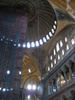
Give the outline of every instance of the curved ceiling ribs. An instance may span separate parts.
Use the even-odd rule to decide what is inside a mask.
[[[15,8],[23,10],[20,12],[23,13],[23,17],[24,15],[24,11],[25,9],[27,14],[28,12],[28,21],[27,32],[26,37],[24,43],[24,47],[29,48],[33,47],[37,47],[44,44],[52,38],[49,36],[49,32],[52,32],[52,28],[54,31],[52,34],[52,36],[53,36],[56,30],[57,26],[57,24],[54,23],[57,21],[54,9],[52,7],[48,1],[46,0],[27,0],[29,1],[21,0],[22,1],[18,0],[12,0],[14,1],[8,0],[8,2],[7,2],[4,0],[1,2],[5,1],[5,5],[9,5],[8,6],[10,5]],[[56,27],[54,30],[53,25],[55,25]],[[43,38],[46,38],[46,42],[45,42]],[[48,35],[48,38],[45,36]]]

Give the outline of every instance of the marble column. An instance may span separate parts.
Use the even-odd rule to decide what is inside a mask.
[[[72,74],[72,70],[70,66],[68,67],[69,69],[71,81],[73,79]]]
[[[61,75],[60,71],[58,75],[59,79],[59,89],[61,86]]]
[[[64,73],[64,78],[67,84],[67,76],[65,71]]]
[[[50,94],[50,81],[48,84],[48,94]]]
[[[54,80],[55,78],[55,88],[57,92],[57,77],[55,76]]]
[[[50,95],[53,91],[52,82],[50,81],[49,85],[50,83]]]
[[[45,84],[45,95],[48,95],[48,79]]]
[[[64,79],[66,82],[67,84],[67,78],[66,69],[64,68],[62,68],[62,70],[64,74]]]
[[[53,85],[53,80],[51,80],[52,86],[52,91],[53,93],[54,83]]]
[[[71,66],[73,64],[71,62],[67,62],[66,65],[69,69],[70,76],[71,80],[73,79]]]

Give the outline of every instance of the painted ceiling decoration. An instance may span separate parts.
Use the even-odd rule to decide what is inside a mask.
[[[57,0],[58,1],[54,0],[47,0],[53,3],[59,7],[63,10],[66,11],[67,4],[65,3],[68,1],[69,1],[72,6],[75,6],[75,0]]]
[[[71,5],[71,1],[73,0],[66,0],[67,6],[66,10],[67,10],[70,15],[71,15],[74,20],[75,20],[75,4],[74,7],[72,3]]]
[[[25,48],[29,48],[33,47],[32,48],[40,46],[48,42],[53,36],[54,35],[57,28],[57,20],[54,9],[52,7],[48,1],[46,0],[21,0],[22,1],[18,0],[19,1],[15,0],[14,2],[10,0],[11,1],[7,0],[9,1],[0,1],[1,5],[0,4],[1,8],[2,11],[2,9],[7,10],[14,13],[15,10],[16,10],[20,13],[20,17],[24,17],[27,13],[27,16],[28,20],[26,33],[25,35],[25,39],[23,43],[21,44],[20,45]],[[24,31],[24,26],[22,26],[25,25],[24,22],[25,22],[23,18],[21,19],[23,19],[23,23],[22,23],[20,24],[24,24],[19,28],[23,27],[22,28],[22,30],[24,33],[23,29]],[[8,10],[7,8],[8,6]],[[12,10],[13,8],[14,10]]]
[[[56,0],[58,1],[54,0],[49,0],[47,1],[54,3],[52,4],[58,5],[56,6],[62,8],[60,9],[67,12],[70,16],[71,17],[75,20],[75,0]]]
[[[74,22],[74,19],[66,12],[59,9],[55,9],[57,17],[59,18],[57,19],[61,21],[66,20],[70,22]]]
[[[49,1],[61,8],[62,10],[66,10],[66,0],[56,0],[58,1],[54,0],[47,0]]]

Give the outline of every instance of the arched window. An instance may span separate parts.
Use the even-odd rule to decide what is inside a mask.
[[[58,60],[60,60],[60,55],[58,55]]]
[[[64,46],[63,45],[63,43],[61,39],[60,41],[60,47]]]
[[[66,47],[66,50],[69,50],[69,45],[67,43]]]
[[[56,64],[56,59],[54,59],[54,64]]]
[[[53,63],[51,63],[51,68],[53,68]]]
[[[68,40],[66,36],[65,38],[65,42],[69,41]]]
[[[53,58],[51,54],[50,59],[51,61]]]
[[[48,66],[48,71],[50,71],[50,66]]]
[[[64,55],[64,50],[62,50],[62,55]]]
[[[72,46],[74,43],[75,45],[75,43],[74,39],[71,39]]]
[[[56,55],[56,52],[54,48],[54,55]]]
[[[51,32],[49,32],[50,37],[52,37],[53,36]]]
[[[57,42],[56,47],[57,52],[60,50],[59,43],[58,44]]]

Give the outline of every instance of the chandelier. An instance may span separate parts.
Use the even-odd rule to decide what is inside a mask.
[[[67,10],[71,17],[75,20],[75,7],[71,4],[71,0],[66,0],[67,6],[66,10]]]

